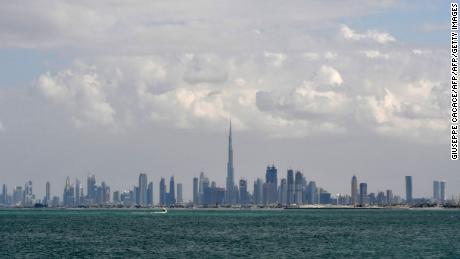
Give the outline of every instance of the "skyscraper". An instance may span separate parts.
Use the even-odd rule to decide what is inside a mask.
[[[247,181],[243,179],[240,179],[239,182],[239,189],[240,195],[239,193],[240,200],[240,204],[245,205],[249,203],[249,200],[247,188]]]
[[[76,205],[80,205],[82,202],[82,195],[83,197],[82,191],[83,191],[80,180],[78,179],[76,179],[75,192],[75,203]]]
[[[392,190],[386,190],[386,194],[387,204],[390,205],[394,203],[393,199],[393,195]]]
[[[299,205],[303,204],[303,190],[304,180],[303,175],[300,171],[296,171],[295,175],[294,188],[294,204],[295,202],[298,206]]]
[[[287,204],[289,205],[294,203],[294,171],[291,169],[290,168],[287,172]]]
[[[19,206],[23,205],[23,198],[24,192],[22,188],[22,186],[15,186],[13,190],[13,205]]]
[[[254,183],[253,198],[254,203],[258,205],[263,204],[263,180],[259,178],[257,178],[257,179]]]
[[[440,182],[438,181],[433,181],[433,201],[435,202],[439,202],[440,200],[441,193],[440,190]]]
[[[229,204],[233,204],[236,202],[235,191],[234,175],[233,158],[232,136],[232,132],[231,119],[230,121],[229,133],[228,148],[228,159],[227,168],[226,189],[226,203]]]
[[[441,203],[444,203],[445,202],[446,192],[446,181],[441,181],[440,184],[440,199]]]
[[[161,178],[159,185],[159,201],[160,205],[165,205],[166,203],[166,186],[165,179],[163,178]]]
[[[183,202],[182,184],[181,183],[177,183],[177,199],[176,199],[178,204],[182,204]]]
[[[406,192],[406,203],[410,205],[413,201],[413,189],[412,176],[405,176]]]
[[[24,187],[24,201],[23,205],[25,206],[29,206],[29,207],[33,205],[35,197],[34,198],[32,186],[32,181],[28,180],[30,181],[27,181]]]
[[[148,206],[150,206],[154,205],[153,196],[153,191],[154,193],[153,186],[153,182],[151,182],[148,184],[147,191],[147,199],[146,201]]]
[[[146,206],[147,204],[147,183],[148,183],[147,179],[147,175],[143,173],[140,173],[139,175],[138,182],[139,186],[138,184],[139,197],[138,204],[142,206]]]
[[[171,176],[170,181],[170,185],[169,192],[167,196],[167,200],[166,204],[168,205],[172,205],[176,203],[175,183],[174,178],[175,177]]]
[[[351,204],[355,206],[357,205],[358,197],[358,183],[357,178],[354,174],[351,181]]]
[[[284,205],[288,204],[287,203],[287,182],[286,178],[282,178],[280,182],[279,193],[279,202]]]
[[[362,206],[366,206],[368,204],[367,189],[367,183],[360,183],[359,188],[359,204]]]
[[[310,204],[317,204],[319,201],[318,192],[317,188],[316,183],[315,181],[310,181],[308,184],[307,190],[308,202]],[[288,185],[289,187],[289,184]]]
[[[88,175],[87,180],[87,197],[88,201],[90,204],[95,202],[96,198],[96,194],[97,190],[96,181],[95,175]]]
[[[266,177],[266,182],[263,187],[265,190],[263,191],[264,195],[265,204],[274,204],[276,203],[278,199],[277,182],[277,169],[273,164],[272,166],[268,166],[267,165],[265,179]]]
[[[70,181],[70,177],[67,177],[66,179],[64,191],[63,198],[63,205],[67,207],[75,206],[74,205],[75,199],[75,195],[74,188],[71,184]]]
[[[195,205],[199,204],[199,186],[198,179],[199,178],[195,177],[193,179],[193,204]]]
[[[2,189],[2,198],[1,203],[5,205],[8,204],[8,197],[7,188],[6,184],[3,184]]]
[[[198,191],[199,189],[198,202],[199,204],[203,204],[204,192],[205,187],[208,186],[209,188],[209,180],[204,174],[204,172],[202,172],[200,173],[199,182],[199,186]]]

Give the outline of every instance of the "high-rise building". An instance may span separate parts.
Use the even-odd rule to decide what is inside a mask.
[[[289,205],[294,203],[294,171],[291,169],[290,168],[287,172],[287,204]]]
[[[139,190],[139,186],[134,186],[133,191],[133,197],[132,202],[133,200],[134,204],[137,204],[138,206],[139,202],[140,197],[139,199],[140,194]]]
[[[282,178],[280,182],[279,195],[279,202],[284,205],[288,204],[287,203],[287,182],[286,178]]]
[[[331,202],[331,194],[325,190],[321,188],[320,187],[319,194],[319,203],[322,204],[330,204]]]
[[[406,203],[410,205],[413,201],[413,189],[412,176],[405,176],[406,192]]]
[[[118,191],[114,191],[113,194],[113,198],[112,200],[114,204],[119,204],[121,202],[120,197],[120,192]]]
[[[171,176],[170,181],[169,193],[167,193],[166,198],[166,204],[168,205],[172,205],[176,204],[176,200],[175,185],[174,178],[175,177]]]
[[[317,187],[315,181],[311,181],[308,183],[307,190],[307,196],[308,200],[307,200],[309,204],[318,204],[319,202],[319,196]],[[289,187],[289,184],[288,185]]]
[[[298,205],[304,204],[303,203],[303,190],[305,181],[303,175],[300,171],[296,171],[295,175],[294,186],[294,203]]]
[[[63,197],[63,205],[66,207],[70,207],[74,206],[75,198],[75,190],[70,181],[70,177],[67,177],[66,179]]]
[[[24,199],[23,206],[29,207],[33,206],[34,200],[35,198],[33,192],[32,185],[32,181],[29,180],[25,185],[24,188]]]
[[[181,183],[177,183],[177,199],[176,199],[178,204],[182,204],[183,202],[182,184]]]
[[[88,175],[87,180],[87,195],[88,203],[91,204],[95,202],[96,200],[97,188],[96,184],[96,180],[95,175]]]
[[[355,206],[357,205],[358,199],[358,181],[356,176],[354,174],[351,181],[351,204]]]
[[[227,169],[226,188],[226,192],[225,199],[227,204],[232,204],[236,203],[235,187],[234,178],[233,154],[232,139],[232,131],[231,120],[230,123],[229,131],[228,148],[228,156]]]
[[[199,178],[195,177],[193,179],[193,204],[195,205],[199,204],[199,184],[198,179]]]
[[[249,203],[249,197],[247,189],[247,181],[243,179],[240,179],[239,182],[239,196],[240,204],[245,205]]]
[[[8,202],[8,197],[7,188],[6,184],[3,184],[2,189],[2,194],[1,198],[2,196],[1,203],[5,205],[6,205],[10,202]]]
[[[161,178],[159,185],[159,201],[160,205],[166,205],[166,186],[165,179],[163,178]]]
[[[446,181],[441,181],[440,184],[440,199],[441,203],[444,203],[445,202],[446,194]]]
[[[438,181],[433,181],[433,201],[435,202],[439,202],[440,200],[441,193],[440,190],[440,182]]]
[[[258,205],[263,204],[263,180],[259,178],[256,178],[258,179],[254,182],[254,186],[253,195],[254,203]]]
[[[203,172],[200,173],[199,184],[199,197],[198,195],[199,200],[199,204],[205,204],[203,203],[204,191],[205,187],[208,186],[209,188],[210,183],[209,179],[205,176]]]
[[[139,196],[138,205],[142,206],[146,206],[147,204],[147,183],[148,185],[147,175],[143,173],[140,173],[139,175],[138,182],[138,186]]]
[[[75,204],[80,206],[83,201],[83,189],[81,183],[79,179],[76,179],[75,192]]]
[[[362,206],[366,206],[368,203],[367,187],[367,183],[360,183],[359,188],[359,204]]]
[[[277,202],[278,198],[278,194],[277,187],[278,183],[277,178],[277,168],[273,165],[271,166],[267,166],[266,171],[266,176],[265,174],[266,181],[264,185],[263,186],[263,194],[264,204],[274,204]]]
[[[13,205],[18,206],[22,206],[23,204],[23,198],[24,192],[22,186],[15,186],[13,190]]]
[[[148,184],[147,191],[147,205],[149,206],[153,206],[154,204],[153,197],[154,193],[153,186],[153,182],[151,182]]]
[[[386,195],[387,203],[388,205],[392,205],[394,202],[392,190],[386,190]]]

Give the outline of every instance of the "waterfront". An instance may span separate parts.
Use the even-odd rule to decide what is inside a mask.
[[[18,209],[14,210],[0,210],[1,257],[108,257],[193,257],[197,258],[210,257],[273,257],[358,257],[362,258],[389,257],[405,258],[409,257],[460,258],[460,210],[449,210],[445,209],[433,210],[386,209],[380,210],[356,209],[266,210],[206,210],[202,209],[190,210],[185,209],[171,210],[166,214],[151,214],[152,210],[119,210],[115,209],[107,210],[78,209],[72,210],[52,210]]]

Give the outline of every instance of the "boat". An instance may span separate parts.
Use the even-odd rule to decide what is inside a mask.
[[[162,207],[164,208],[161,208],[161,211],[155,211],[152,213],[159,214],[164,214],[168,212],[166,208]]]

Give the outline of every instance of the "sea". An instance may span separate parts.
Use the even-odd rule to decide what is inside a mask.
[[[155,213],[151,210],[132,209],[0,209],[0,258],[451,258],[460,258],[460,210],[454,209],[423,210],[417,209],[283,209],[278,210],[262,209],[253,210],[233,209],[171,209],[165,214]]]

